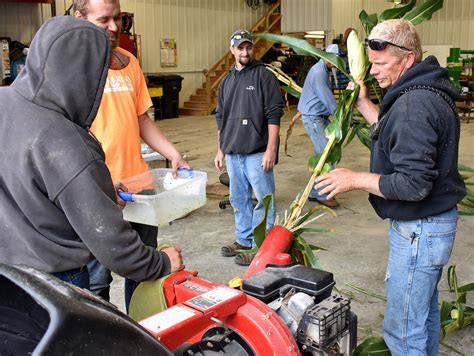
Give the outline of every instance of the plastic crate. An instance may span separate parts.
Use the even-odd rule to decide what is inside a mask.
[[[124,220],[151,225],[158,226],[167,224],[172,221],[187,215],[191,212],[205,205],[206,199],[206,189],[207,173],[199,171],[192,171],[192,177],[182,178],[179,185],[166,183],[166,174],[171,173],[171,169],[161,168],[157,168],[122,181],[123,184],[127,187],[129,192],[133,192],[133,202],[128,202],[123,211]],[[178,171],[178,177],[182,176]]]

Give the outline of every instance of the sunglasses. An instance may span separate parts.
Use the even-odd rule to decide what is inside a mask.
[[[252,40],[252,35],[250,33],[246,32],[239,32],[241,33],[234,34],[231,38],[231,40],[236,40],[245,39]]]
[[[372,50],[377,51],[381,51],[385,49],[390,45],[401,49],[405,51],[413,51],[407,48],[384,40],[378,39],[365,39],[365,46],[370,48]]]

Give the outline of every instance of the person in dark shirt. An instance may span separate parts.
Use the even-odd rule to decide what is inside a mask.
[[[331,198],[338,194],[355,189],[369,191],[369,200],[378,215],[390,219],[389,242],[390,247],[386,275],[387,306],[384,316],[384,338],[393,355],[437,355],[440,330],[440,317],[437,286],[441,276],[443,267],[448,262],[454,242],[458,217],[456,205],[465,195],[465,187],[458,171],[458,149],[460,133],[460,125],[454,102],[458,93],[450,82],[447,70],[440,67],[435,57],[431,56],[422,61],[422,51],[419,37],[411,22],[404,20],[388,20],[377,25],[372,31],[367,42],[369,59],[372,64],[370,72],[377,80],[381,88],[388,89],[379,109],[369,100],[367,87],[360,81],[361,91],[355,106],[373,127],[370,169],[370,173],[356,172],[346,169],[336,169],[317,178],[316,187]]]
[[[221,83],[219,87],[216,115],[218,130],[218,147],[214,162],[217,169],[223,171],[225,157],[230,183],[230,201],[234,209],[236,233],[236,240],[233,244],[222,247],[221,252],[224,257],[236,256],[234,261],[240,265],[249,265],[255,255],[251,253],[237,253],[238,250],[250,249],[255,246],[253,231],[264,215],[263,197],[270,194],[272,199],[267,221],[267,229],[273,224],[275,217],[275,189],[273,169],[277,161],[280,121],[283,114],[284,103],[277,80],[272,73],[265,68],[262,62],[253,59],[253,45],[251,33],[244,30],[238,30],[231,36],[230,49],[235,59],[235,65]],[[252,190],[258,201],[254,209],[252,203]]]

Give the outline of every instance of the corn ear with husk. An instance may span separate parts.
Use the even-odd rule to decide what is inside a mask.
[[[334,118],[325,130],[325,135],[328,140],[325,148],[321,154],[317,163],[314,167],[312,175],[308,183],[300,197],[297,201],[288,218],[285,222],[284,226],[290,230],[295,229],[298,225],[299,217],[301,216],[302,210],[307,201],[316,179],[328,165],[336,163],[340,161],[342,154],[342,145],[348,135],[351,127],[353,112],[353,106],[359,93],[359,87],[357,84],[353,90],[344,90],[342,94],[334,114]],[[361,42],[355,30],[350,33],[348,40],[348,54],[351,73],[354,80],[364,80],[367,70],[367,58],[365,48]]]
[[[364,80],[367,71],[368,65],[367,57],[365,53],[365,48],[356,31],[352,30],[349,35],[347,39],[348,58],[348,62],[350,70],[350,73],[354,81]]]

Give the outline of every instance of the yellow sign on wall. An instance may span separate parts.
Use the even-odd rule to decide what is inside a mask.
[[[174,39],[161,39],[160,43],[161,65],[162,67],[166,67],[177,66],[177,47],[176,40]]]

